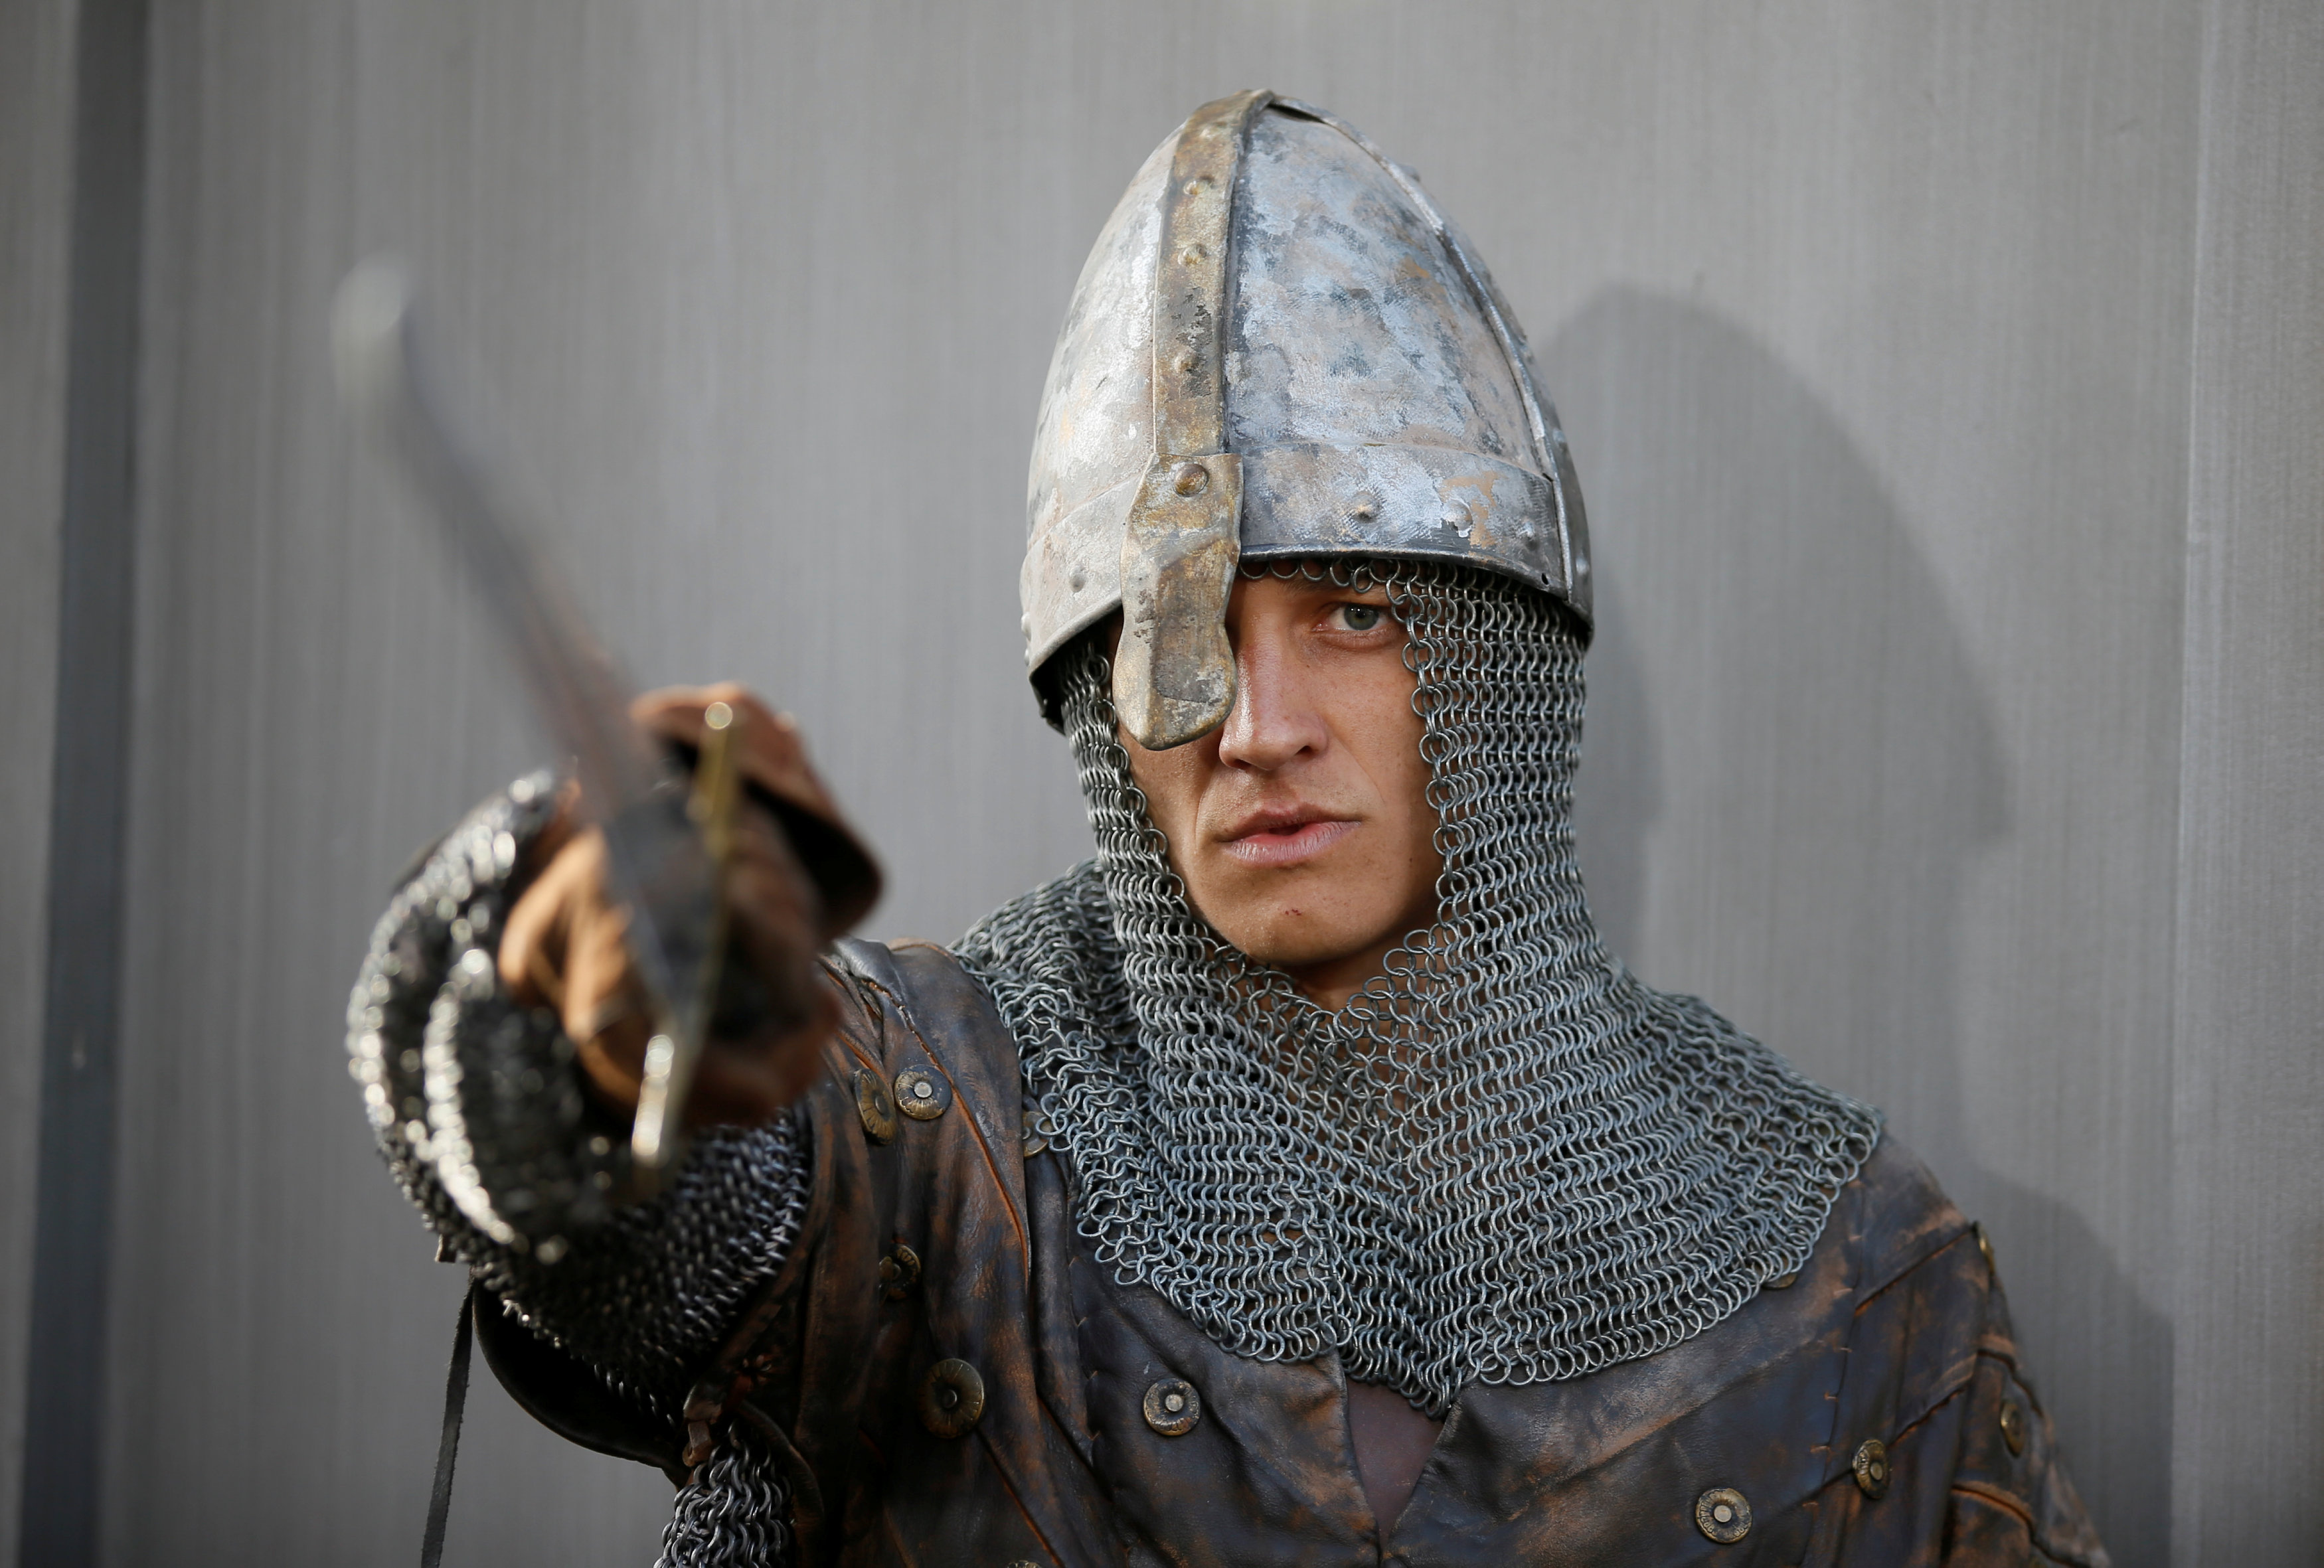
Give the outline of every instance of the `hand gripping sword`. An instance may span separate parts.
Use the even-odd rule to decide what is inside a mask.
[[[652,1025],[631,1142],[637,1181],[644,1194],[656,1192],[680,1147],[679,1121],[709,1023],[727,936],[723,883],[740,789],[734,741],[741,716],[724,704],[712,704],[691,789],[628,716],[628,689],[560,577],[538,549],[502,471],[490,463],[474,426],[456,423],[440,365],[428,352],[410,274],[398,261],[377,256],[356,266],[341,283],[333,307],[333,361],[343,403],[408,474],[507,638],[544,727],[573,761],[583,810],[604,833],[610,894],[628,908],[627,944],[649,996]]]

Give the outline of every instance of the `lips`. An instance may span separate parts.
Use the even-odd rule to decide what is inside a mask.
[[[1258,813],[1236,825],[1235,831],[1220,844],[1225,853],[1240,864],[1256,869],[1289,867],[1319,855],[1357,830],[1357,821],[1326,817],[1308,810],[1296,810]]]

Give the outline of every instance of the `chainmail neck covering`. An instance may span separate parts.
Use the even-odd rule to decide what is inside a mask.
[[[1406,629],[1440,828],[1439,922],[1389,955],[1385,973],[1333,1015],[1227,944],[1193,911],[1118,743],[1106,659],[1093,638],[1063,655],[1062,706],[1099,847],[1096,860],[1001,909],[961,940],[958,955],[987,984],[1019,1045],[1028,1100],[1074,1174],[1080,1231],[1122,1283],[1149,1285],[1230,1351],[1263,1360],[1310,1360],[1336,1349],[1348,1377],[1396,1388],[1426,1413],[1443,1415],[1466,1385],[1564,1379],[1669,1348],[1730,1315],[1767,1282],[1804,1266],[1836,1197],[1879,1138],[1878,1113],[1814,1084],[1695,1000],[1649,990],[1609,955],[1593,928],[1574,855],[1569,807],[1583,707],[1581,644],[1553,602],[1515,581],[1470,569],[1342,560],[1270,568],[1382,585]]]

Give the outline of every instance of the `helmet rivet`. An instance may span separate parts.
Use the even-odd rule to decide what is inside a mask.
[[[1447,501],[1440,515],[1440,520],[1443,525],[1458,531],[1464,531],[1471,525],[1473,515],[1471,509],[1466,503],[1457,501]]]
[[[1537,540],[1538,531],[1534,522],[1526,521],[1520,530],[1520,539],[1529,546]]]
[[[1181,374],[1190,374],[1196,369],[1200,362],[1198,355],[1192,349],[1183,349],[1173,361],[1173,368]]]
[[[1356,498],[1351,509],[1351,516],[1355,521],[1370,521],[1376,514],[1378,503],[1375,498],[1370,495],[1362,495]]]
[[[1026,640],[1029,641],[1032,634],[1032,622],[1029,613],[1020,617],[1020,632]]]
[[[1202,464],[1189,461],[1179,464],[1173,472],[1173,488],[1180,496],[1192,496],[1201,493],[1207,488],[1210,479],[1209,472]]]
[[[1204,261],[1206,253],[1200,244],[1190,244],[1181,249],[1177,254],[1176,259],[1180,264],[1189,266],[1194,265]]]
[[[1069,574],[1069,586],[1073,592],[1079,593],[1085,587],[1087,580],[1087,572],[1084,567],[1076,565]]]
[[[1206,179],[1198,176],[1186,181],[1182,189],[1185,196],[1195,196],[1201,194],[1208,186],[1209,182]]]

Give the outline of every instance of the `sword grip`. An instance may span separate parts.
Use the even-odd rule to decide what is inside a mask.
[[[721,981],[728,935],[729,912],[726,882],[736,839],[735,819],[742,794],[738,750],[742,717],[729,703],[716,700],[705,709],[703,735],[687,812],[701,833],[714,872],[709,938],[700,960],[690,1028],[664,1013],[647,1048],[632,1139],[632,1151],[640,1184],[650,1191],[674,1161],[680,1144],[683,1111],[707,1036]]]

